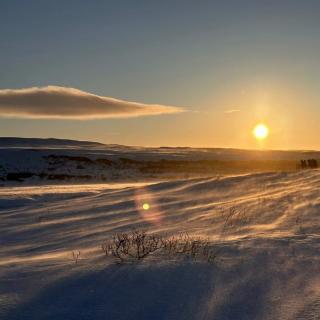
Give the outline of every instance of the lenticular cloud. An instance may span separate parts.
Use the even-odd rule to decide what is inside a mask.
[[[178,113],[183,112],[183,109],[171,106],[152,104],[148,104],[126,101],[109,97],[97,95],[73,88],[54,86],[48,86],[46,87],[36,87],[20,89],[8,89],[0,90],[0,116],[5,117],[32,118],[83,119],[119,118]]]

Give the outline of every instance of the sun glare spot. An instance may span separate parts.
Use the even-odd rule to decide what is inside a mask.
[[[269,133],[269,131],[268,127],[264,124],[260,123],[261,124],[257,124],[253,130],[253,134],[257,140],[262,140],[268,137]]]
[[[142,206],[144,210],[149,210],[150,209],[150,205],[148,203],[144,203],[143,206]]]

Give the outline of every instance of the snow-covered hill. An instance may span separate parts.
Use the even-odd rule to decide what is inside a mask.
[[[65,148],[67,149],[72,148],[70,149],[81,148],[100,148],[104,146],[104,145],[96,142],[84,141],[71,140],[67,139],[43,138],[30,138],[8,137],[0,137],[0,148],[38,148],[47,149],[45,148],[54,149]]]
[[[193,319],[237,320],[264,319],[320,319],[320,170],[306,170],[292,173],[265,173],[228,177],[181,180],[141,185],[61,185],[41,187],[1,187],[0,193],[0,318],[4,320],[59,319]],[[133,229],[141,229],[164,236],[170,236],[185,232],[195,236],[208,237],[212,246],[218,249],[218,257],[214,263],[201,262],[169,258],[156,253],[139,263],[119,265],[103,254],[101,245],[105,239],[118,232],[126,232]],[[72,252],[81,253],[77,264],[73,258]],[[149,211],[142,208],[143,203],[149,203]]]
[[[295,170],[300,159],[320,159],[320,152],[312,151],[264,151],[214,148],[210,149],[184,148],[171,148],[163,147],[159,148],[131,147],[116,145],[106,145],[93,142],[52,139],[0,138],[0,180],[7,181],[26,181],[33,183],[41,181],[73,180],[109,182],[116,181],[134,181],[138,179],[166,179],[170,177],[201,176],[207,176],[218,174],[272,171],[286,171]]]
[[[298,160],[302,158],[313,158],[320,159],[320,151],[315,151],[309,150],[303,151],[259,150],[250,150],[226,148],[202,148],[180,147],[149,147],[127,146],[112,144],[103,144],[95,142],[60,139],[19,138],[9,137],[0,137],[0,149],[32,149],[33,151],[50,150],[54,150],[59,153],[65,151],[69,154],[76,155],[90,156],[94,157],[105,156],[115,159],[125,157],[136,160],[157,160],[161,159],[172,160],[240,160]]]

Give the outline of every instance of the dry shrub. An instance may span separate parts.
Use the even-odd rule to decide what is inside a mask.
[[[161,237],[154,235],[149,235],[143,231],[133,231],[129,233],[119,233],[113,236],[102,245],[102,249],[107,256],[112,256],[116,258],[122,262],[128,260],[140,260],[144,258],[148,255],[158,250],[162,247],[162,241]]]
[[[75,263],[76,265],[77,263],[80,258],[81,253],[78,249],[78,251],[72,251],[72,256],[73,260]]]
[[[181,255],[184,257],[189,257],[195,260],[203,260],[209,262],[214,261],[217,255],[217,251],[213,247],[211,242],[207,239],[200,237],[195,237],[191,236],[187,233],[180,233],[177,237],[173,236],[163,240],[163,247],[165,254],[170,255]]]
[[[102,249],[106,256],[110,256],[116,258],[118,262],[139,261],[143,259],[149,255],[158,251],[162,253],[162,256],[166,258],[173,257],[191,258],[193,260],[198,260],[209,262],[213,262],[217,256],[217,252],[213,247],[209,240],[199,237],[191,237],[186,233],[182,233],[177,236],[167,237],[163,237],[159,235],[152,234],[148,234],[144,231],[133,231],[126,233],[120,233],[113,236],[102,244]]]
[[[240,230],[243,227],[249,224],[251,221],[246,208],[241,206],[231,206],[227,211],[226,209],[226,214],[224,214],[224,220],[225,218],[221,232],[222,236],[232,232],[236,232]]]

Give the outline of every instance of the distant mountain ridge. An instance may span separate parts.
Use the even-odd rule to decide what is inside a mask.
[[[164,146],[158,147],[129,146],[116,144],[105,144],[97,142],[66,139],[48,138],[31,138],[9,137],[0,137],[0,149],[6,153],[5,150],[27,150],[36,149],[50,155],[55,149],[54,153],[59,152],[59,154],[69,154],[93,158],[102,157],[110,159],[128,158],[141,161],[150,160],[183,160],[187,161],[194,160],[216,160],[221,161],[240,160],[257,160],[261,161],[270,160],[285,160],[298,161],[301,159],[309,159],[313,158],[320,159],[320,151],[306,150],[262,150],[227,148],[205,148],[183,147],[168,147]]]
[[[27,180],[42,181],[68,181],[72,180],[83,181],[123,181],[144,179],[183,178],[193,176],[214,176],[224,174],[237,174],[272,171],[294,171],[302,167],[300,160],[317,159],[320,166],[320,152],[314,151],[247,150],[227,148],[149,147],[127,146],[111,144],[104,144],[96,142],[49,138],[50,139],[32,138],[2,137],[0,141],[0,181],[23,181]]]
[[[97,142],[85,141],[74,140],[68,139],[46,138],[32,138],[10,137],[0,137],[0,148],[14,147],[29,148],[39,147],[43,148],[48,147],[48,148],[63,147],[102,147],[106,145]]]

